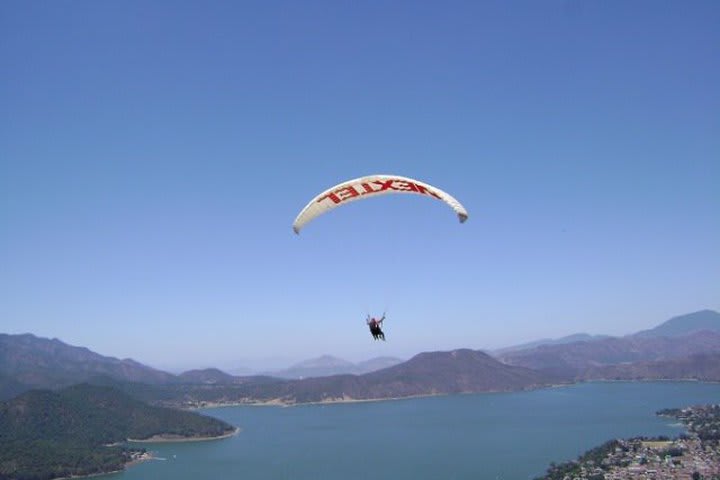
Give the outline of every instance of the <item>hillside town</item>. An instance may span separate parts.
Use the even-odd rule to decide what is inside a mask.
[[[720,405],[708,405],[676,409],[662,410],[658,415],[676,417],[686,425],[689,432],[675,439],[661,438],[639,438],[612,440],[583,454],[575,461],[550,466],[546,475],[536,480],[674,480],[720,480]]]

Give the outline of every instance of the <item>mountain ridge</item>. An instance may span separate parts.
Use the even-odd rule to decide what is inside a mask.
[[[82,382],[96,375],[108,375],[130,381],[141,381],[152,384],[170,382],[176,380],[173,375],[142,364],[131,359],[121,359],[101,355],[83,347],[69,345],[56,338],[48,339],[27,333],[18,335],[0,334],[0,373],[30,387],[51,388],[58,388]]]
[[[579,342],[601,340],[609,338],[619,338],[637,336],[647,337],[668,336],[683,336],[698,331],[707,330],[720,332],[720,313],[707,309],[676,316],[652,328],[621,336],[616,336],[600,334],[577,333],[557,338],[547,338],[496,349],[492,351],[493,355],[501,355],[520,350],[526,350],[546,345],[558,345]]]
[[[615,337],[589,342],[581,342],[559,345],[544,345],[531,349],[511,352],[497,357],[502,361],[509,364],[531,368],[569,378],[581,377],[584,371],[593,367],[624,363],[654,361],[688,356],[694,354],[720,351],[720,333],[708,331],[700,331],[684,336],[667,337],[659,336],[639,336]]]
[[[638,337],[677,336],[685,335],[700,331],[711,331],[720,332],[720,313],[707,309],[673,317],[654,328],[640,331],[632,335]]]

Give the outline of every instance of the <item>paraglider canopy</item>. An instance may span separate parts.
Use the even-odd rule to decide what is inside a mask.
[[[468,214],[465,208],[453,197],[447,193],[433,186],[411,178],[393,175],[371,175],[347,181],[334,186],[313,198],[298,215],[293,224],[293,229],[296,234],[309,222],[318,216],[341,205],[354,201],[385,194],[413,194],[427,196],[444,202],[454,210],[461,224],[467,220]]]

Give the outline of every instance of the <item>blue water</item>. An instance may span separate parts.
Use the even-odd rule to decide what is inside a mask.
[[[543,474],[550,462],[567,461],[611,438],[659,435],[675,436],[683,431],[673,419],[657,417],[654,412],[662,408],[720,402],[720,385],[688,382],[662,382],[658,383],[593,383],[519,393],[463,395],[377,402],[289,407],[233,407],[206,409],[203,413],[220,418],[243,429],[237,436],[218,441],[186,443],[146,444],[161,460],[148,461],[106,478],[114,480],[161,479],[181,480],[222,479],[285,479],[308,480],[331,479],[471,479],[475,480],[528,479]]]

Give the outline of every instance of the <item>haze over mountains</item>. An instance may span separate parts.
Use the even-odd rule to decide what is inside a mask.
[[[524,348],[512,347],[492,357],[483,352],[466,349],[443,352],[422,353],[405,362],[392,358],[375,359],[370,365],[354,364],[326,355],[269,375],[234,376],[216,369],[193,370],[176,375],[150,368],[132,360],[105,357],[82,347],[73,347],[56,340],[41,339],[32,335],[0,335],[0,398],[8,398],[31,388],[56,388],[82,382],[116,385],[149,401],[171,405],[211,403],[233,403],[273,402],[290,403],[384,398],[449,393],[516,390],[572,381],[613,378],[698,378],[720,381],[720,376],[713,367],[713,354],[720,354],[720,314],[712,311],[702,311],[668,320],[656,328],[623,337],[573,336],[558,340],[550,340]],[[374,368],[373,372],[365,373],[362,368]]]

